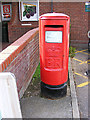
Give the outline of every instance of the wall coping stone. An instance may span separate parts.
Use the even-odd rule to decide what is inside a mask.
[[[34,37],[39,33],[39,28],[34,28],[36,29],[33,29],[29,31],[17,40],[5,49],[1,52],[0,53],[0,72],[3,72],[6,68],[15,58],[23,49],[24,47],[25,49],[25,47],[32,39]]]

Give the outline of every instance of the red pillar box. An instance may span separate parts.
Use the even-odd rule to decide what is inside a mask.
[[[65,95],[66,95],[67,91],[67,87],[68,73],[68,65],[69,47],[69,33],[70,21],[70,17],[64,14],[60,13],[48,13],[41,16],[40,16],[39,20],[39,24],[40,44],[39,42],[40,50],[40,63],[41,81],[41,95],[46,96],[44,97],[55,98],[61,97]]]

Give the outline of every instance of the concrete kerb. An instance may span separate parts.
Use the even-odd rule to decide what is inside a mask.
[[[72,68],[71,58],[69,58],[69,73],[70,85],[70,89],[72,102],[72,106],[73,118],[78,118],[79,120],[80,116],[78,104],[76,92],[74,81],[73,75]]]

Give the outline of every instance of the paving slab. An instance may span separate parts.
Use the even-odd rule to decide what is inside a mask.
[[[27,98],[25,98],[21,99],[21,107],[23,118],[72,118],[72,111],[71,98],[69,93],[68,93],[67,96],[56,100],[46,99],[47,98],[42,98],[39,96],[34,96]],[[69,92],[69,89],[68,91]]]

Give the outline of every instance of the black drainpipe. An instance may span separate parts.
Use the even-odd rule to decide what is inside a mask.
[[[53,13],[53,0],[51,0],[51,13]]]

